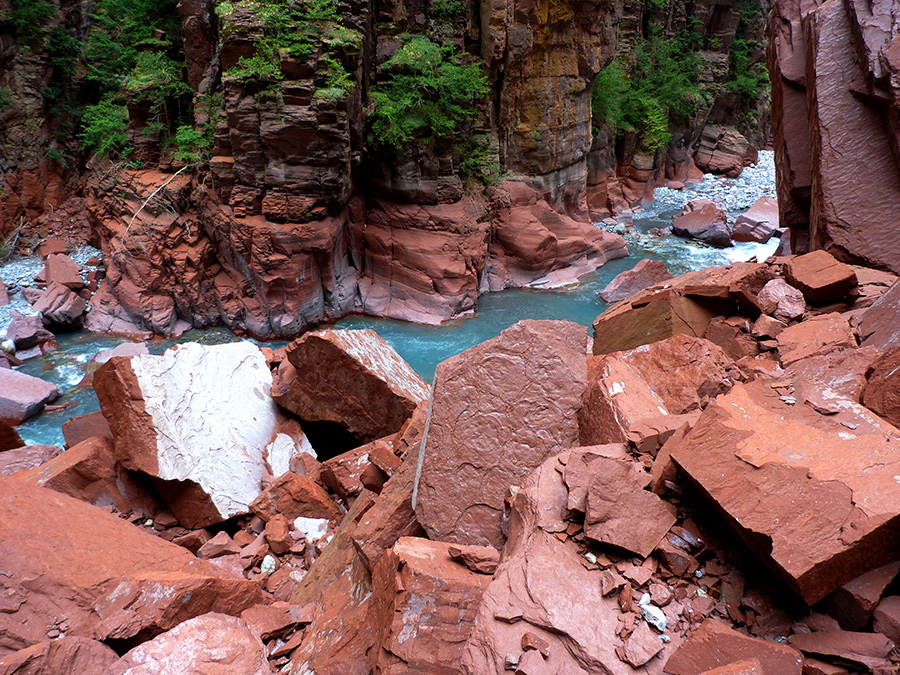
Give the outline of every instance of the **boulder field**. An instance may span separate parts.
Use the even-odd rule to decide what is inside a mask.
[[[103,412],[67,422],[66,449],[25,446],[13,427],[0,422],[0,667],[1,675],[140,675],[541,674],[797,675],[899,672],[900,666],[900,415],[897,401],[900,282],[816,253],[698,271],[648,284],[599,315],[592,329],[561,321],[524,321],[440,364],[430,387],[373,331],[318,330],[274,351],[245,342],[214,346],[183,344],[155,357],[137,349],[99,357],[90,372]]]

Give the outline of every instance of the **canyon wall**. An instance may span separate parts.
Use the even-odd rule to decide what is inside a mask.
[[[773,83],[772,108],[781,222],[791,228],[791,245],[796,253],[818,248],[827,250],[840,259],[900,272],[900,143],[900,39],[897,19],[900,3],[887,1],[830,0],[824,3],[777,0],[769,25],[769,65]]]
[[[139,330],[168,334],[218,323],[261,337],[291,337],[313,324],[356,312],[434,323],[475,311],[479,293],[516,286],[564,284],[627,252],[623,240],[591,224],[639,208],[666,179],[691,179],[704,170],[736,173],[766,136],[765,95],[754,103],[764,114],[754,116],[730,85],[729,55],[734,38],[759,33],[763,6],[748,14],[736,0],[705,0],[688,10],[684,3],[534,0],[338,2],[272,4],[183,0],[178,5],[183,73],[191,95],[175,94],[164,100],[165,111],[191,104],[193,129],[210,137],[199,161],[180,156],[160,120],[156,84],[133,73],[126,81],[128,164],[91,159],[80,183],[60,178],[45,150],[58,148],[59,127],[45,101],[39,113],[49,117],[46,134],[27,137],[39,151],[32,159],[21,142],[6,174],[4,230],[57,206],[72,191],[83,197],[96,241],[103,249],[107,275],[94,301],[88,326],[96,330]],[[659,47],[690,30],[698,53],[691,115],[669,115],[670,143],[648,150],[639,129],[621,129],[592,113],[592,85],[603,69]],[[443,102],[441,87],[462,85],[441,80],[444,67],[484,75],[483,86],[473,77],[466,110],[454,120],[449,109],[393,139],[378,124],[397,124],[381,111],[379,93],[401,97],[390,85],[415,76],[425,96]],[[13,41],[5,75],[12,91],[22,91],[22,82],[11,80],[28,52],[43,63],[45,81],[57,72],[39,46],[17,52]],[[73,24],[71,7],[43,28]],[[33,125],[39,114],[14,105],[11,111]],[[438,133],[442,113],[454,124]],[[2,131],[9,140],[17,128],[12,124]],[[23,180],[40,187],[23,191]]]

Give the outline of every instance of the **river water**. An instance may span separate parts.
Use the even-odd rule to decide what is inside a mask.
[[[477,315],[436,326],[425,326],[394,320],[360,316],[345,317],[334,325],[338,328],[373,328],[426,380],[430,381],[439,362],[494,336],[521,319],[565,319],[588,326],[608,306],[596,297],[612,278],[646,258],[663,260],[674,274],[755,258],[762,260],[772,254],[777,246],[776,238],[764,245],[743,243],[729,249],[716,249],[674,236],[657,237],[648,233],[651,229],[668,227],[687,201],[701,197],[722,200],[732,218],[750,206],[764,193],[775,197],[773,152],[760,151],[758,164],[747,168],[737,180],[706,176],[702,183],[689,185],[682,191],[657,188],[654,202],[634,215],[633,228],[624,223],[607,227],[624,234],[631,256],[610,262],[572,287],[552,290],[514,289],[480,296]],[[59,351],[27,361],[19,370],[58,384],[62,393],[57,403],[74,403],[64,410],[44,413],[17,427],[25,442],[64,445],[60,425],[71,417],[100,409],[94,391],[76,388],[85,373],[85,366],[98,351],[113,348],[124,339],[80,332],[58,335]],[[157,354],[176,343],[191,341],[214,345],[239,339],[222,328],[189,332],[177,340],[152,340],[148,345],[151,352]],[[0,267],[0,277],[9,285],[24,285],[42,268],[39,260],[25,259]],[[34,314],[18,292],[9,306],[0,307],[0,332],[5,331],[10,309]],[[82,264],[99,252],[87,248],[74,256]],[[285,342],[271,342],[270,346],[279,347]]]

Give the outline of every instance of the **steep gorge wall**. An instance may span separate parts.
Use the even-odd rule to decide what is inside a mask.
[[[796,0],[777,0],[770,24],[769,65],[773,80],[773,123],[781,221],[791,228],[792,249],[796,252],[823,248],[843,260],[900,272],[900,89],[900,2],[890,1],[829,0],[825,2],[800,2]]]
[[[485,3],[408,0],[333,3],[323,29],[308,34],[301,50],[274,49],[272,69],[248,76],[244,65],[262,50],[272,31],[262,4],[183,0],[179,5],[186,79],[192,89],[195,129],[214,129],[206,169],[177,172],[182,167],[153,124],[144,90],[128,85],[129,141],[144,169],[96,165],[84,193],[91,221],[103,249],[108,275],[95,300],[89,325],[98,330],[142,329],[166,334],[217,323],[260,336],[292,336],[312,324],[356,311],[434,323],[475,310],[479,292],[523,285],[564,283],[626,252],[622,239],[591,226],[590,222],[635,208],[664,180],[696,173],[691,157],[709,123],[735,123],[736,104],[726,86],[729,46],[739,24],[737,0],[646,6],[642,3],[574,2],[555,0],[493,0]],[[667,35],[684,28],[691,16],[703,48],[699,75],[704,94],[691,118],[670,120],[673,141],[667,149],[642,154],[634,133],[624,135],[592,118],[591,89],[596,73],[630,51],[652,23],[664,24]],[[483,63],[488,93],[472,100],[473,114],[454,133],[439,135],[427,129],[399,146],[372,139],[372,91],[412,34],[454,49],[459,63]],[[336,68],[343,79],[340,91],[334,88]]]

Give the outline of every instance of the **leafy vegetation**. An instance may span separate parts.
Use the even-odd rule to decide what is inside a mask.
[[[256,43],[256,53],[251,57],[242,57],[228,74],[248,82],[276,83],[283,79],[279,62],[281,53],[285,52],[292,57],[299,58],[313,55],[321,45],[322,53],[319,58],[319,70],[325,77],[324,84],[315,92],[318,97],[333,100],[343,99],[349,89],[351,76],[340,59],[341,54],[358,51],[363,38],[359,32],[340,24],[335,0],[303,0],[296,2],[285,0],[243,0],[237,3],[220,3],[216,12],[225,19],[239,7],[249,7],[264,25],[264,37]]]
[[[370,90],[372,109],[369,118],[372,136],[377,142],[399,148],[406,143],[432,136],[440,138],[460,133],[467,121],[471,120],[476,110],[476,103],[488,93],[487,80],[479,63],[467,63],[450,42],[440,46],[423,36],[407,37],[403,46],[380,67],[377,84]]]
[[[697,34],[688,29],[669,37],[653,27],[646,38],[635,42],[629,67],[630,77],[626,74],[625,65],[615,61],[598,74],[592,89],[592,109],[594,124],[607,123],[615,127],[619,134],[636,133],[640,151],[651,152],[667,147],[671,139],[668,127],[671,115],[686,116],[695,108],[701,96],[698,80],[700,60],[696,50]]]
[[[761,11],[756,5],[754,0],[746,0],[741,7],[739,22],[729,55],[729,71],[726,86],[729,90],[739,95],[745,105],[755,101],[761,90],[765,89],[769,84],[768,74],[765,65],[761,62],[753,63],[752,59],[754,52],[760,48],[760,44],[745,37],[752,22]]]
[[[115,94],[110,94],[95,105],[89,106],[85,110],[82,129],[79,136],[84,147],[90,148],[100,156],[105,157],[125,152],[128,142],[126,131],[128,119],[127,109],[124,104],[116,99]]]
[[[43,36],[44,26],[57,12],[57,6],[47,0],[13,0],[11,17],[18,39],[27,43],[35,42]]]

